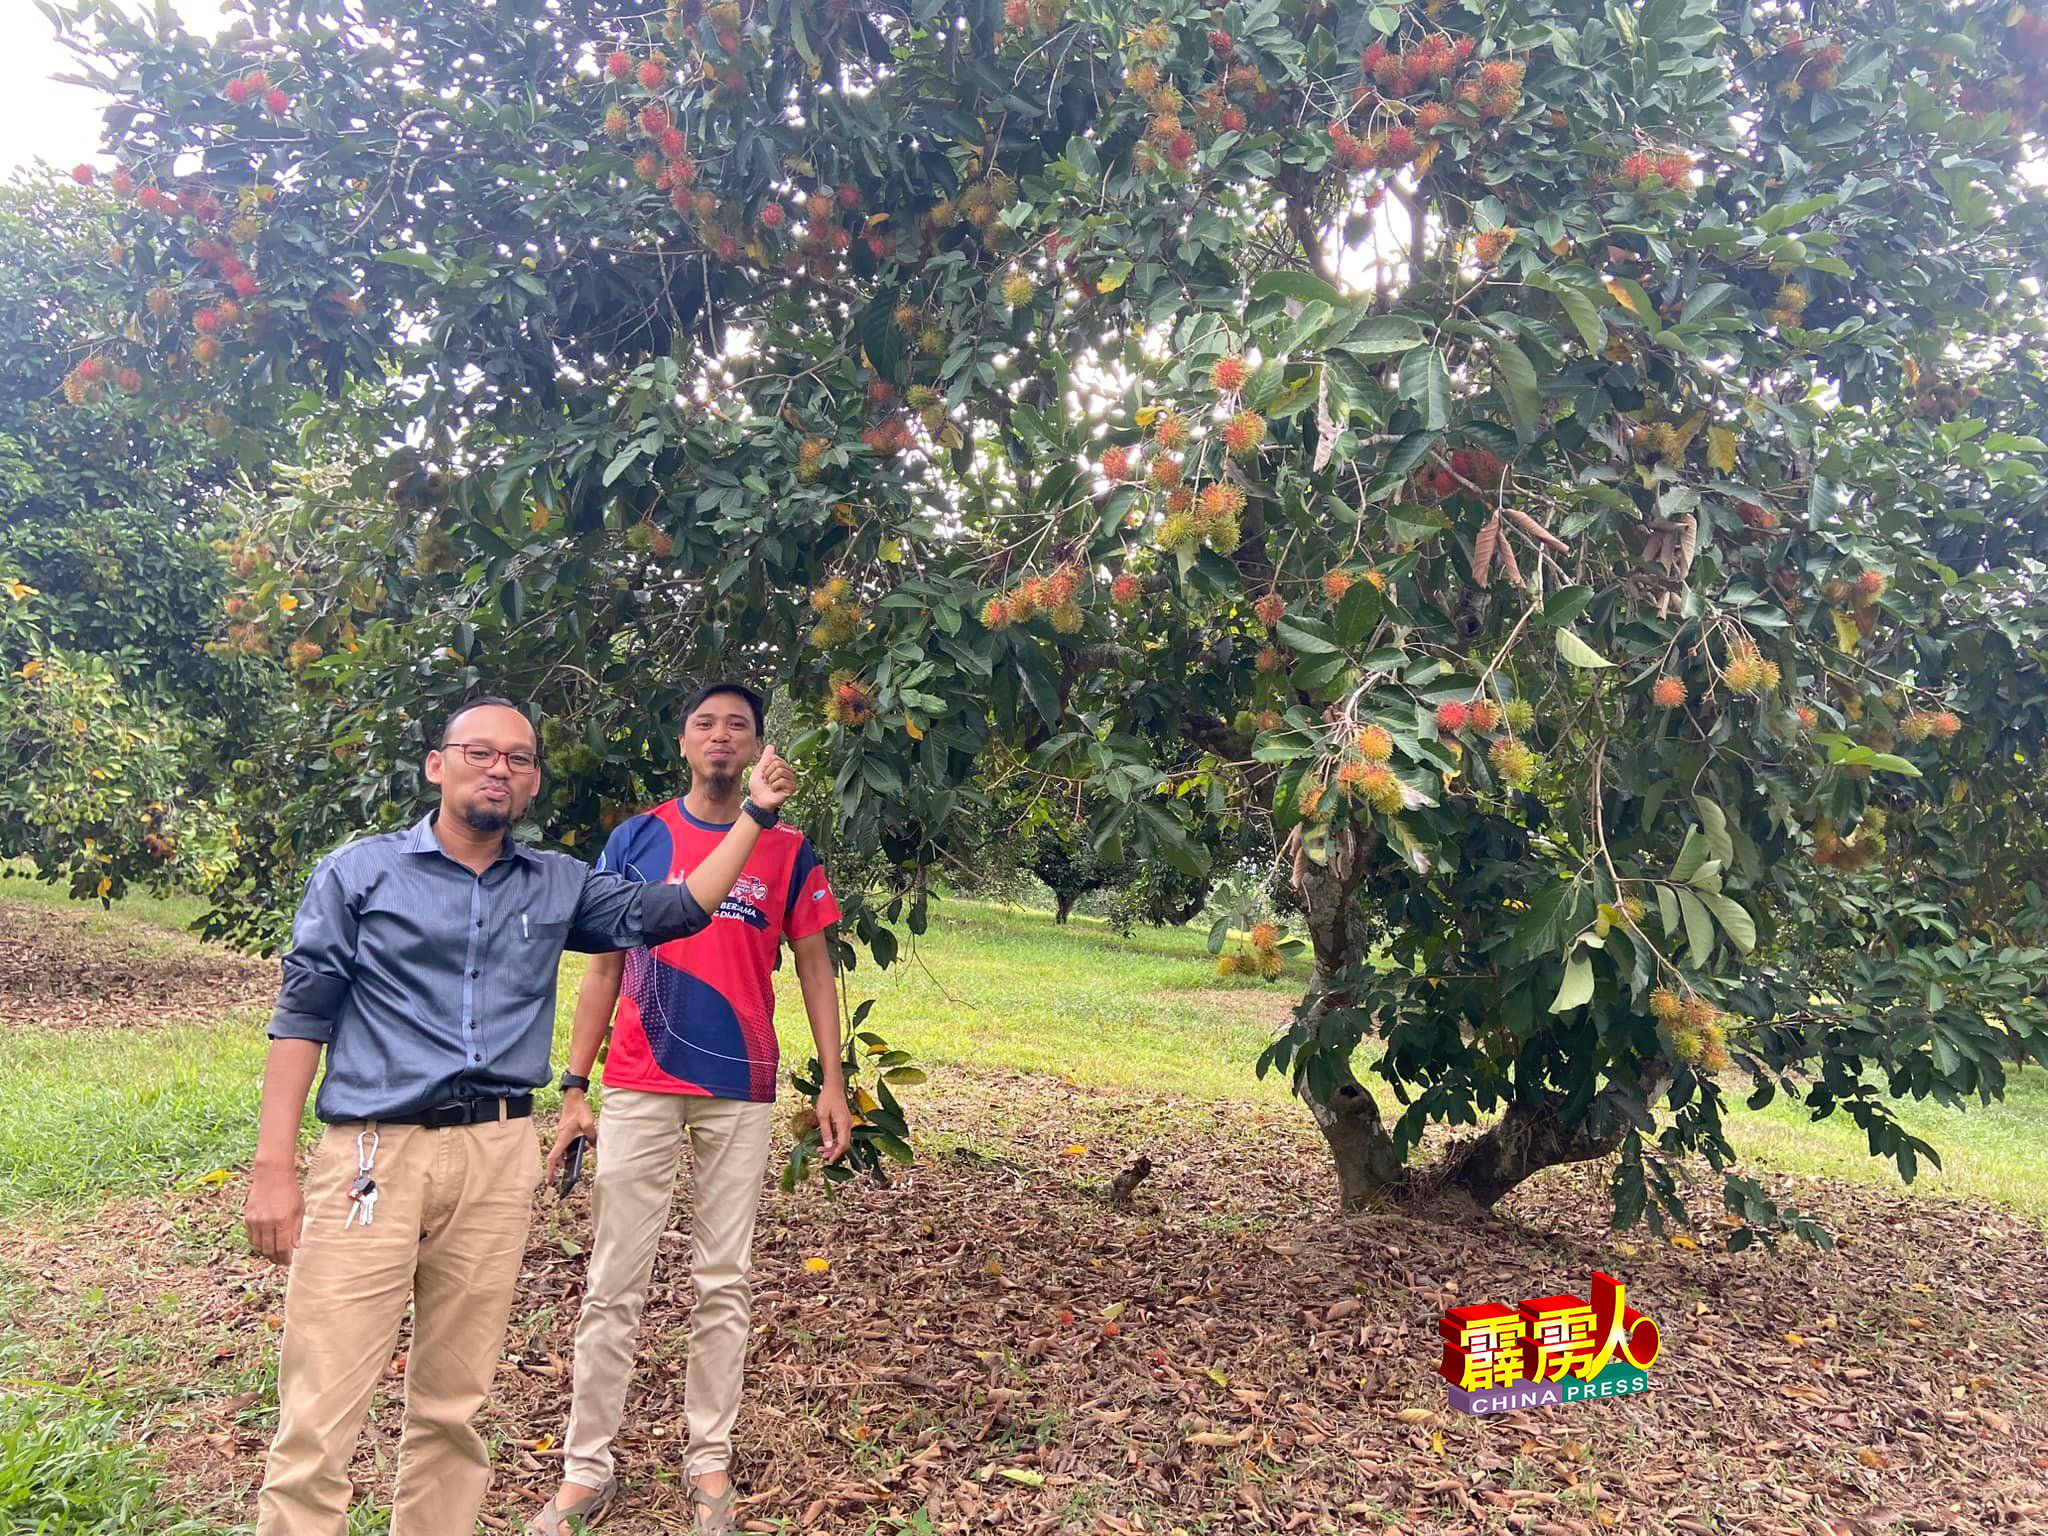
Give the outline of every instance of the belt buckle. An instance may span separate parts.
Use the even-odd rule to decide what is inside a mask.
[[[452,1128],[471,1123],[470,1104],[465,1101],[454,1101],[433,1107],[427,1111],[427,1123],[430,1128]]]

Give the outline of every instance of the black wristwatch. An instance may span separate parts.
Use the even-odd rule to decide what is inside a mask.
[[[587,1092],[590,1086],[590,1077],[576,1075],[565,1068],[560,1078],[558,1086],[563,1091],[577,1090]]]
[[[752,801],[751,797],[744,797],[742,803],[741,810],[764,829],[772,827],[779,821],[779,811],[771,809],[764,809]]]

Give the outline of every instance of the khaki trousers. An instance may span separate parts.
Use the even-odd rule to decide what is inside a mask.
[[[491,1386],[518,1277],[542,1156],[530,1118],[460,1127],[379,1126],[373,1173],[378,1194],[373,1225],[343,1227],[350,1204],[344,1192],[357,1175],[357,1122],[326,1128],[305,1186],[306,1213],[288,1284],[279,1374],[280,1420],[259,1498],[258,1536],[345,1536],[351,1489],[346,1473],[377,1381],[389,1364],[409,1299],[415,1308],[391,1536],[471,1536],[490,1477],[485,1444],[471,1423]]]
[[[692,1278],[696,1299],[691,1322],[685,1397],[688,1444],[684,1475],[697,1477],[729,1466],[753,1299],[748,1279],[755,1223],[769,1147],[773,1104],[613,1089],[603,1094],[594,1185],[595,1230],[586,1291],[575,1338],[572,1410],[564,1444],[564,1480],[598,1488],[614,1475],[612,1444],[623,1413],[646,1292],[672,1202],[679,1154],[686,1133],[692,1151]]]

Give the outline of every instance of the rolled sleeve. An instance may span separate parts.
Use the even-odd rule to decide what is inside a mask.
[[[703,931],[710,919],[685,885],[646,883],[597,868],[585,880],[565,947],[581,952],[600,953],[656,945]]]
[[[294,921],[292,950],[283,958],[280,991],[267,1034],[273,1039],[302,1039],[325,1043],[331,1041],[353,977],[357,936],[357,916],[335,859],[329,858],[316,867]]]

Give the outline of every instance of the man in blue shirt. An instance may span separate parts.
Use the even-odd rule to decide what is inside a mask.
[[[527,717],[508,700],[475,699],[452,715],[424,767],[440,807],[409,830],[352,841],[319,862],[297,916],[275,1013],[245,1222],[252,1248],[291,1269],[279,1374],[280,1421],[259,1499],[258,1536],[344,1536],[350,1492],[346,1471],[376,1381],[390,1361],[409,1300],[415,1310],[391,1536],[468,1536],[490,1478],[484,1443],[471,1422],[487,1394],[502,1344],[542,1159],[530,1122],[532,1090],[547,1078],[558,966],[564,948],[600,953],[662,943],[704,929],[796,780],[771,747],[753,770],[745,815],[685,879],[655,885],[593,870],[565,854],[534,850],[507,838],[540,786],[537,741]],[[314,1108],[326,1126],[302,1193],[296,1178],[297,1127],[324,1048],[328,1065]]]

